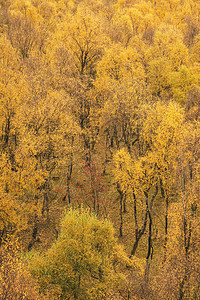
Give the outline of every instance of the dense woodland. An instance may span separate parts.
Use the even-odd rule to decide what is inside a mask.
[[[0,300],[31,299],[131,299],[135,300],[160,299],[200,299],[200,73],[200,0],[0,0],[0,229]]]

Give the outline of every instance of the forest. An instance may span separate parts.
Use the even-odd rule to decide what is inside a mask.
[[[200,70],[200,0],[0,0],[0,226],[0,300],[46,300],[53,299],[104,300],[196,300],[200,299]]]

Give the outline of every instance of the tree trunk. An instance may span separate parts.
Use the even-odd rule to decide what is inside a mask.
[[[164,250],[164,255],[163,264],[166,260],[167,245],[168,237],[168,212],[169,202],[168,197],[165,192],[163,185],[162,179],[160,179],[160,183],[161,195],[164,200],[165,198],[165,233]]]
[[[124,236],[123,235],[123,201],[124,195],[118,183],[117,186],[117,190],[119,194],[120,200],[120,229],[119,227],[120,237]]]
[[[147,207],[145,213],[145,218],[144,216],[143,222],[140,229],[138,229],[138,224],[137,207],[136,196],[134,192],[133,191],[134,205],[134,211],[135,227],[135,241],[131,252],[131,256],[135,255],[135,253],[137,249],[139,242],[144,233],[146,229],[147,221]]]
[[[37,238],[38,230],[39,220],[37,215],[35,215],[32,234],[32,239],[29,244],[28,247],[28,251],[30,251],[35,243],[38,242],[40,242],[40,240],[41,239]]]

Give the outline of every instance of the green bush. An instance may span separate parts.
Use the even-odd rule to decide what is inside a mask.
[[[56,293],[60,299],[105,299],[117,287],[119,288],[121,283],[125,278],[120,271],[121,261],[127,263],[128,259],[122,249],[118,244],[114,234],[114,230],[112,224],[107,220],[100,220],[94,215],[84,210],[70,210],[62,221],[61,226],[61,232],[57,240],[47,252],[43,255],[34,255],[31,260],[30,265],[31,272],[37,279],[43,293],[48,292]]]

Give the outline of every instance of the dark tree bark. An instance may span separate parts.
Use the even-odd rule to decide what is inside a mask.
[[[65,199],[68,198],[68,203],[71,204],[71,198],[70,187],[70,183],[72,175],[73,167],[73,152],[71,148],[70,157],[70,162],[68,167],[67,178],[67,192],[63,199],[63,201],[67,200]],[[71,147],[73,147],[74,139],[74,137],[72,137]]]
[[[32,235],[32,238],[30,242],[29,243],[28,247],[28,251],[30,251],[35,243],[38,242],[40,242],[40,238],[38,236],[37,238],[39,226],[39,220],[37,215],[36,213],[34,220]]]
[[[119,226],[120,237],[124,236],[123,235],[123,204],[124,194],[119,185],[118,183],[117,186],[117,190],[119,194],[120,200],[120,228]]]
[[[164,189],[162,179],[160,179],[160,185],[161,195],[162,197],[165,201],[165,233],[164,250],[164,255],[163,264],[166,260],[166,253],[167,249],[168,235],[168,214],[169,202],[168,195],[166,195],[166,193]]]
[[[145,217],[143,219],[142,224],[139,230],[138,223],[138,219],[137,206],[137,202],[135,193],[133,191],[134,206],[134,210],[135,228],[135,241],[133,245],[132,251],[131,252],[131,256],[135,255],[135,253],[137,249],[139,242],[144,233],[146,229],[147,221],[147,217],[148,213],[147,208],[146,206],[145,213]]]
[[[156,183],[156,189],[149,202],[149,195],[148,191],[147,194],[145,191],[146,202],[148,218],[149,218],[149,224],[148,241],[148,246],[147,255],[146,259],[148,260],[150,257],[152,260],[153,256],[153,252],[152,235],[152,221],[153,223],[152,217],[152,213],[151,213],[153,205],[154,200],[158,193],[158,186]]]
[[[148,220],[149,218],[149,224],[148,239],[148,243],[147,260],[151,255],[151,258],[153,254],[152,237],[152,216],[151,212],[154,200],[158,193],[158,187],[156,184],[156,189],[149,202],[149,191],[147,191],[143,194],[145,194],[146,202],[146,207],[144,213],[145,216],[144,217],[142,221],[142,224],[139,230],[138,221],[137,202],[136,196],[134,192],[133,191],[134,206],[134,210],[135,228],[135,241],[131,252],[131,256],[135,255],[139,242],[141,238],[145,232]]]

